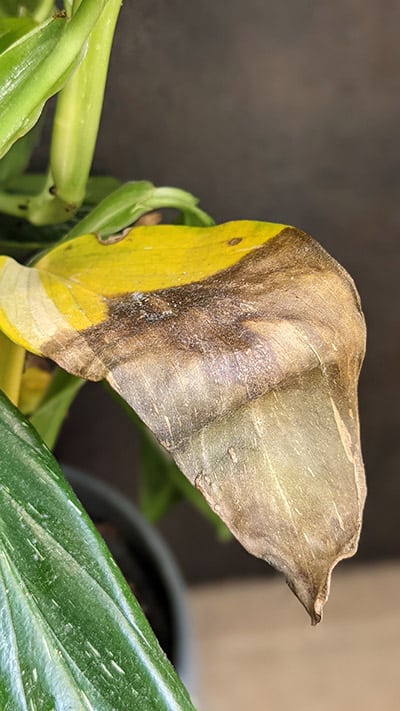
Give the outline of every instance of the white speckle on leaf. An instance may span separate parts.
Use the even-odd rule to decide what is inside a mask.
[[[125,672],[113,659],[111,662],[111,665],[115,668],[117,672],[124,675],[125,673]]]
[[[28,508],[32,511],[38,516],[40,517],[40,514],[38,510],[29,502],[26,504],[26,508]]]
[[[100,657],[101,656],[99,652],[90,642],[91,641],[86,640],[86,644],[92,652],[96,657]]]
[[[51,659],[50,648],[49,650],[48,644],[46,639],[42,634],[42,642],[45,649],[49,658],[50,659]]]
[[[113,677],[112,673],[110,671],[105,665],[104,663],[100,663],[100,666],[104,672],[108,677],[112,679]]]
[[[95,710],[87,696],[83,690],[81,690],[81,694],[88,710],[91,711],[95,711]]]
[[[337,519],[340,527],[344,532],[346,529],[344,525],[343,520],[340,514],[337,506],[335,502],[332,502],[333,506]]]
[[[74,508],[78,513],[81,517],[82,515],[82,514],[81,510],[77,507],[73,501],[69,500],[68,499],[68,504]]]
[[[229,456],[234,464],[237,464],[238,462],[238,458],[235,450],[234,447],[229,447],[227,451],[228,451]]]

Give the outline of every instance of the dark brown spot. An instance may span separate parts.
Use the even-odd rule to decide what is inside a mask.
[[[49,193],[52,195],[56,195],[56,186],[53,184],[49,189]]]
[[[226,243],[230,246],[235,246],[241,242],[243,238],[234,238],[230,240]]]

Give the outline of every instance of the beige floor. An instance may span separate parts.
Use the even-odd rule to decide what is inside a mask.
[[[314,629],[309,625],[306,615],[283,582],[279,579],[229,583],[193,588],[190,595],[193,614],[199,666],[199,709],[206,711],[400,711],[400,564],[394,563],[351,568],[342,565],[334,575],[330,598],[323,623]]]

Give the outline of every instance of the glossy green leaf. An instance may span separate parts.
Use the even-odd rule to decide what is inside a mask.
[[[189,710],[193,707],[185,691],[155,640],[139,607],[102,541],[64,478],[54,459],[28,422],[1,395],[0,420],[0,601],[2,634],[0,641],[0,708],[4,711],[50,710],[65,711],[92,709],[99,711],[126,711]]]

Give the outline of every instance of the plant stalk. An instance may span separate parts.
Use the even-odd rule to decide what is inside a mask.
[[[13,343],[4,333],[0,331],[0,388],[7,396],[14,405],[18,405],[18,402],[25,359],[25,349]]]
[[[109,0],[89,37],[85,56],[78,68],[58,96],[51,143],[50,168],[54,183],[56,197],[70,205],[80,205],[84,198],[98,133],[112,42],[116,24],[121,5],[121,0]]]

